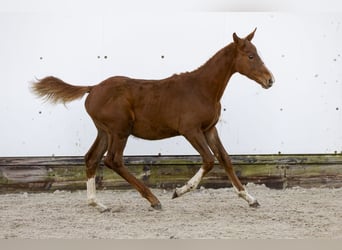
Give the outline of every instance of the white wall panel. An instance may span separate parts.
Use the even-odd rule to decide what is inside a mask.
[[[192,70],[200,66],[218,50],[232,41],[233,31],[243,36],[257,27],[254,43],[276,79],[275,86],[266,91],[254,82],[238,74],[232,77],[222,101],[222,116],[217,126],[223,142],[230,153],[239,154],[292,153],[330,153],[342,151],[342,26],[342,12],[278,12],[220,12],[154,11],[142,8],[138,11],[119,11],[107,1],[100,1],[101,5],[84,4],[81,11],[76,11],[76,6],[65,8],[55,5],[54,9],[36,1],[29,5],[14,6],[20,1],[4,1],[0,13],[0,69],[1,73],[0,110],[1,115],[0,132],[0,156],[61,155],[82,155],[86,153],[96,135],[96,131],[83,106],[84,99],[62,106],[54,106],[36,99],[29,91],[29,81],[52,74],[72,84],[95,84],[112,75],[124,75],[137,78],[160,79],[172,74]],[[150,142],[130,137],[125,154],[192,154],[196,153],[182,137]]]

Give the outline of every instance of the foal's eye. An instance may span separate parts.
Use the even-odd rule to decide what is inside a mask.
[[[253,58],[254,60],[254,56],[252,55],[248,55],[248,58],[252,60]]]

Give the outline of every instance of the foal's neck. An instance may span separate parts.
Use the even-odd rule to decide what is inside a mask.
[[[215,102],[219,102],[223,94],[228,82],[230,78],[235,72],[234,68],[235,50],[235,44],[231,43],[219,51],[195,72],[199,75],[199,84],[203,89],[202,93],[204,93],[210,99]]]

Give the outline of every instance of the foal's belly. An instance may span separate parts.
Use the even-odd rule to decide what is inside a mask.
[[[139,123],[135,123],[133,126],[132,133],[133,136],[149,140],[156,140],[168,138],[176,136],[180,135],[179,134],[179,132],[174,129],[170,128],[166,126],[150,124]]]

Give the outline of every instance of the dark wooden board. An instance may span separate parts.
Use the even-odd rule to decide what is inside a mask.
[[[311,187],[342,187],[342,154],[316,154],[314,155],[235,155],[231,156],[235,171],[244,184],[251,182],[258,184],[264,184],[271,188],[283,188],[296,186]],[[71,190],[84,189],[86,180],[84,158],[77,156],[69,157],[0,157],[0,192],[41,191],[53,191],[58,189]],[[201,165],[201,158],[197,156],[126,156],[124,160],[125,164],[134,175],[145,182],[148,186],[156,188],[172,188],[182,185],[194,175]],[[97,173],[97,182],[98,188],[131,188],[124,180],[112,171],[101,165]],[[216,188],[221,187],[230,187],[231,185],[223,169],[216,163],[215,168],[203,179],[200,186]]]

